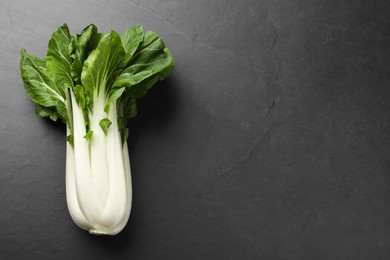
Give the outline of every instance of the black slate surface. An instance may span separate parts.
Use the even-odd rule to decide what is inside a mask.
[[[183,1],[175,0],[157,1],[91,1],[0,1],[0,259],[390,259],[390,1],[336,1],[303,0]],[[176,59],[176,67],[171,77],[154,88],[140,103],[138,116],[132,123],[129,144],[133,173],[134,197],[132,214],[125,231],[114,237],[91,236],[75,226],[69,217],[65,199],[65,128],[38,118],[34,113],[34,106],[25,94],[19,72],[19,50],[24,47],[33,55],[44,56],[51,32],[66,21],[72,33],[78,32],[89,23],[95,23],[101,31],[108,32],[111,27],[120,32],[138,23],[162,36]]]

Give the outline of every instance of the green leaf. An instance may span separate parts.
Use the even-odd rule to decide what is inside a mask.
[[[108,92],[109,88],[114,80],[121,71],[121,63],[125,54],[120,37],[115,31],[111,31],[111,33],[103,36],[100,41],[96,49],[92,51],[84,63],[81,78],[82,84],[91,97],[95,91],[97,92],[104,91]]]
[[[28,55],[24,48],[21,51],[21,59],[20,64],[22,77],[27,94],[34,102],[39,104],[45,107],[49,107],[56,106],[58,100],[64,102],[64,95],[53,82],[46,74],[45,65],[45,61],[35,57]]]
[[[87,95],[86,94],[85,89],[84,87],[80,85],[76,85],[74,88],[74,92],[77,104],[78,104],[81,109],[85,109],[88,105],[90,101],[90,97]]]
[[[137,113],[137,108],[136,99],[134,98],[130,98],[132,99],[127,99],[127,101],[124,105],[123,116],[126,118],[132,118],[136,117]]]
[[[141,43],[129,65],[115,81],[109,94],[109,97],[107,101],[106,108],[113,102],[115,101],[126,91],[131,98],[142,98],[150,88],[159,80],[165,79],[170,73],[174,65],[174,61],[172,55],[166,47],[160,37],[156,34],[152,32],[145,32],[145,41]]]
[[[126,90],[126,95],[127,95],[132,98],[137,98],[137,99],[142,97],[146,94],[148,90],[154,86],[159,80],[159,76],[160,75],[156,74],[131,87]]]
[[[119,115],[123,118],[125,119],[132,118],[136,117],[137,113],[137,108],[136,99],[125,96],[124,96],[120,99],[119,108]]]
[[[77,34],[71,37],[71,42],[69,46],[69,52],[72,59],[71,66],[71,75],[73,79],[77,84],[81,84],[81,75],[84,62],[87,58],[91,51],[96,48],[103,34],[98,33],[95,25],[91,24],[82,30],[81,34]]]
[[[126,89],[138,84],[149,77],[153,75],[153,71],[142,71],[134,75],[129,73],[125,73],[116,78],[115,82],[114,82],[108,97],[106,105],[107,109],[109,105],[110,104],[118,99],[123,93]],[[146,92],[147,91],[144,92],[138,96],[131,96],[138,98],[143,96]]]
[[[35,111],[37,115],[43,118],[47,118],[51,119],[51,120],[56,122],[57,121],[59,116],[55,107],[45,107],[36,103],[35,107]]]
[[[64,96],[64,89],[73,87],[73,81],[71,75],[71,58],[69,53],[70,37],[69,31],[67,26],[68,25],[64,24],[55,31],[52,35],[48,45],[48,50],[46,56],[46,71],[49,78],[54,82],[62,96]]]
[[[74,145],[74,139],[73,134],[72,136],[71,134],[67,136],[66,139],[73,147]]]
[[[122,96],[118,107],[118,126],[119,130],[123,135],[123,132],[126,128],[127,119],[132,118],[134,118],[137,114],[137,110],[136,99],[127,97],[126,96]]]
[[[144,36],[144,40],[139,46],[129,64],[123,73],[127,73],[136,74],[142,71],[152,71],[155,73],[160,72],[166,68],[166,67],[173,66],[173,60],[172,56],[166,47],[162,39],[158,35],[153,32],[147,31]]]
[[[64,123],[69,122],[69,118],[67,108],[64,102],[62,102],[58,100],[56,104],[56,110],[59,116]]]
[[[159,80],[165,80],[171,73],[173,69],[175,64],[173,56],[169,50],[168,48],[164,48],[164,51],[170,61],[170,64],[163,69],[159,74],[160,77]]]
[[[99,123],[99,124],[105,134],[106,136],[107,134],[108,129],[112,123],[108,118],[106,118],[102,119]]]
[[[136,74],[128,73],[124,73],[117,77],[113,85],[114,90],[115,89],[120,88],[133,86],[139,83],[145,79],[156,73],[157,72],[155,72],[151,70],[143,70],[145,71],[140,71],[140,72]]]
[[[117,89],[126,88],[126,94],[132,98],[140,98],[145,95],[148,90],[159,80],[165,79],[170,73],[174,65],[174,60],[172,55],[169,50],[165,47],[164,43],[160,37],[157,34],[147,31],[144,36],[144,41],[139,46],[128,66],[116,80],[113,85],[113,90],[107,102],[112,102],[118,98],[118,94],[116,93]]]
[[[125,87],[123,87],[121,88],[111,89],[109,96],[105,105],[104,110],[107,114],[108,113],[111,102],[112,103],[117,100],[121,97],[125,90]]]
[[[121,132],[122,146],[128,138],[129,134],[129,129],[125,127]]]
[[[84,137],[89,143],[92,139],[93,133],[93,131],[92,130],[89,130]]]
[[[124,49],[126,53],[123,60],[123,65],[127,65],[131,58],[132,58],[140,43],[143,41],[144,35],[143,29],[141,25],[137,25],[132,28],[128,29],[122,36],[121,38],[123,46]]]

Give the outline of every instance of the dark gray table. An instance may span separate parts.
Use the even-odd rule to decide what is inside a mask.
[[[278,0],[210,1],[102,1],[26,1],[0,1],[0,259],[238,259],[390,259],[390,1],[329,1],[309,0],[287,1]],[[160,34],[176,58],[176,69],[168,80],[159,84],[139,103],[139,115],[132,123],[129,143],[133,173],[134,197],[132,214],[126,230],[114,237],[92,236],[76,227],[69,217],[65,199],[65,127],[38,118],[34,112],[34,106],[25,94],[19,72],[19,50],[24,47],[33,55],[44,56],[51,32],[66,21],[72,33],[78,32],[89,23],[95,23],[101,31],[108,32],[111,27],[121,32],[137,23]]]

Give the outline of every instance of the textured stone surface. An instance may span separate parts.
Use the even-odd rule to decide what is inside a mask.
[[[275,0],[211,1],[154,0],[150,1],[26,1],[0,1],[0,259],[187,259],[390,259],[390,5],[388,1]],[[33,55],[44,56],[51,31],[66,21],[72,33],[78,32],[89,23],[95,23],[101,31],[107,32],[111,27],[120,32],[137,23],[161,35],[176,59],[176,68],[170,78],[156,87],[139,104],[139,116],[132,122],[129,144],[133,173],[134,197],[132,214],[128,225],[122,233],[114,237],[91,236],[76,227],[72,222],[66,208],[64,180],[65,160],[65,128],[35,117],[33,105],[25,94],[19,72],[19,50],[24,47]]]

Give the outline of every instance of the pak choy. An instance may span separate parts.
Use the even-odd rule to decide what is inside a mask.
[[[137,100],[145,95],[152,86],[169,76],[174,66],[174,59],[161,38],[154,32],[144,30],[140,24],[129,29],[121,36],[114,30],[107,34],[99,33],[96,26],[92,24],[88,26],[79,34],[71,35],[65,23],[53,33],[49,41],[46,57],[42,59],[30,55],[22,48],[20,65],[22,78],[27,95],[36,103],[36,112],[39,116],[56,121],[60,120],[66,124],[66,196],[68,209],[73,220],[79,227],[88,231],[92,234],[116,235],[125,227],[130,215],[132,200],[131,170],[127,142],[128,135],[127,120],[137,115]]]

